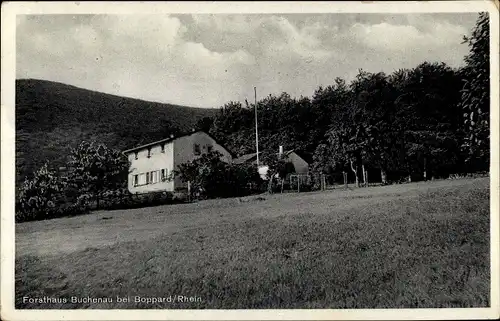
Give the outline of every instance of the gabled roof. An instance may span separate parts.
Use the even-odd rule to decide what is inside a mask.
[[[156,141],[129,149],[123,151],[124,155],[129,153],[140,150],[160,144],[165,143],[169,143],[183,137],[190,136],[196,133],[201,132],[205,134],[211,138],[227,151],[232,156],[230,157],[234,157],[234,154],[227,148],[222,144],[216,140],[213,136],[206,132],[202,130],[194,130],[196,131],[186,132],[184,133],[176,136]]]

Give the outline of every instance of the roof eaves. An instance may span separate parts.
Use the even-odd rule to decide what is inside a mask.
[[[181,137],[185,136],[187,135],[182,135],[184,136],[179,136],[172,138],[168,138],[160,140],[146,144],[142,145],[129,149],[123,151],[124,154],[135,151],[139,150],[162,143],[173,141]]]

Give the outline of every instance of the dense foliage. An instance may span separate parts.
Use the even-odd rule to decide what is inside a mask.
[[[197,198],[212,198],[242,196],[247,195],[260,188],[262,181],[255,168],[255,167],[245,165],[229,164],[221,160],[222,154],[216,151],[213,151],[191,161],[180,165],[176,173],[184,182],[189,182],[190,186],[192,197]]]
[[[466,136],[463,145],[468,154],[468,161],[473,166],[478,166],[487,169],[489,162],[489,128],[490,94],[489,90],[490,86],[489,50],[489,20],[488,13],[480,13],[474,30],[471,37],[464,37],[464,41],[468,43],[470,49],[470,53],[465,59],[466,66],[463,70],[463,76],[465,84],[462,91],[462,99],[460,105],[463,109],[464,113],[464,121]]]
[[[73,188],[79,195],[84,194],[88,194],[96,200],[99,207],[99,200],[103,193],[125,189],[127,185],[127,179],[129,167],[129,162],[126,157],[120,151],[111,149],[105,145],[92,142],[82,141],[77,148],[72,150],[69,159],[69,166],[70,170],[68,178]]]
[[[424,180],[432,178],[446,177],[450,174],[487,169],[489,152],[489,45],[489,24],[487,14],[480,14],[476,27],[468,41],[471,51],[465,59],[465,67],[456,69],[439,62],[423,62],[414,68],[398,70],[390,74],[361,71],[350,83],[340,78],[334,79],[331,86],[317,88],[311,99],[306,97],[294,98],[285,93],[267,96],[256,104],[230,102],[224,105],[212,119],[204,119],[198,124],[239,155],[255,152],[255,138],[254,109],[258,111],[259,149],[277,151],[279,145],[298,151],[310,162],[312,171],[337,176],[342,172],[348,172],[350,180],[360,183],[364,171],[371,171],[371,180],[382,182],[405,180]]]
[[[399,70],[389,75],[382,73],[371,73],[361,70],[351,84],[339,78],[330,86],[318,88],[311,99],[305,98],[295,99],[284,93],[279,96],[269,96],[257,103],[260,149],[277,151],[279,145],[299,151],[312,165],[312,169],[317,172],[328,173],[347,171],[356,182],[361,180],[362,168],[379,169],[379,176],[374,179],[385,182],[409,176],[415,179],[446,176],[463,170],[464,156],[461,152],[460,145],[464,138],[463,117],[459,106],[462,83],[461,72],[441,63],[431,63],[425,62],[412,69]],[[225,105],[211,122],[204,120],[202,125],[214,136],[238,154],[253,152],[255,143],[253,105],[243,106],[239,103],[232,102]]]
[[[26,179],[21,187],[19,198],[16,210],[16,220],[18,221],[44,219],[56,216],[60,208],[64,194],[65,182],[58,177],[54,171],[49,170],[47,164],[44,164],[39,170],[34,173],[34,177],[31,179]]]
[[[18,201],[16,205],[16,220],[20,221],[44,219],[83,213],[93,209],[102,208],[121,208],[125,206],[133,207],[137,203],[143,203],[143,201],[132,198],[126,187],[129,162],[121,152],[109,148],[105,145],[84,141],[79,146],[71,151],[68,166],[65,171],[52,171],[46,163],[34,174],[33,178],[26,178],[20,189]],[[99,207],[99,200],[105,201]]]

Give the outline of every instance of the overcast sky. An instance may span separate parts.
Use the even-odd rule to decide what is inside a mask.
[[[335,77],[351,80],[360,68],[373,72],[383,71],[389,73],[400,68],[412,68],[424,61],[445,62],[454,67],[459,67],[468,51],[466,44],[461,44],[463,35],[470,34],[478,16],[474,13],[424,14],[341,14],[206,15],[57,15],[17,16],[17,78],[32,78],[58,81],[80,87],[123,96],[197,107],[218,107],[229,101],[253,100],[253,87],[257,86],[259,97],[286,91],[293,96],[311,96],[318,86],[332,84]]]

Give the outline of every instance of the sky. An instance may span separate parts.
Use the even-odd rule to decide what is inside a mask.
[[[401,68],[412,68],[425,61],[446,63],[453,67],[460,67],[468,50],[467,45],[462,43],[463,36],[471,33],[477,17],[477,13],[402,14],[332,13],[328,14],[285,14],[115,15],[18,15],[16,33],[16,79],[31,78],[55,81],[106,93],[152,101],[204,108],[219,107],[230,101],[253,101],[255,86],[259,97],[286,92],[293,97],[311,96],[318,87],[333,84],[335,78],[340,77],[350,81],[361,69],[371,72],[392,72]]]

